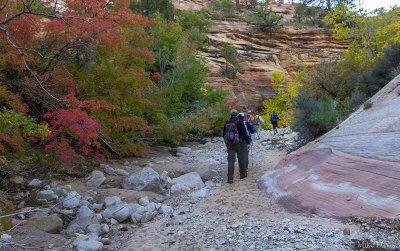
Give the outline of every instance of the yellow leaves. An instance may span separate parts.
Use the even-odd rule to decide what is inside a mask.
[[[280,125],[284,126],[288,126],[292,123],[294,116],[294,109],[293,104],[299,92],[298,89],[301,85],[298,79],[294,80],[287,75],[282,72],[278,71],[273,71],[271,80],[273,87],[273,89],[277,91],[277,93],[274,99],[270,99],[263,101],[263,109],[260,115],[267,121],[268,121],[273,110],[275,110],[280,118]]]
[[[372,67],[376,60],[383,55],[383,50],[393,44],[400,41],[400,8],[398,7],[394,8],[389,11],[385,12],[381,10],[369,13],[364,12],[356,9],[354,5],[342,4],[333,11],[328,14],[325,19],[326,23],[330,25],[335,34],[335,38],[343,40],[348,39],[353,40],[348,49],[344,54],[344,58],[352,62],[357,66],[353,67],[359,71],[363,69]]]

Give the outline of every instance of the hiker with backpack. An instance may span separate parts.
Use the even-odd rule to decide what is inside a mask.
[[[252,117],[250,109],[246,115],[245,114],[244,121],[245,121],[251,124],[253,124],[253,115]]]
[[[258,140],[260,139],[260,136],[261,124],[265,122],[264,121],[261,116],[257,113],[255,117],[254,115],[253,122],[253,127]]]
[[[251,134],[254,134],[253,126],[248,122],[246,121],[244,121],[244,117],[245,117],[244,113],[239,113],[238,118],[241,120],[243,120],[246,128],[247,135],[250,142],[250,145],[252,145],[252,141]],[[247,174],[248,167],[249,161],[249,151],[246,151],[245,153],[246,171],[245,173]]]
[[[272,126],[273,126],[274,136],[277,132],[278,122],[279,119],[280,121],[280,119],[276,113],[274,109],[273,112],[274,113],[272,113],[270,118]]]
[[[244,122],[238,118],[238,113],[234,108],[231,112],[231,119],[227,120],[224,126],[223,135],[224,140],[227,147],[228,157],[227,156],[228,164],[228,183],[233,183],[235,158],[237,153],[239,165],[240,180],[247,177],[246,158],[246,154],[250,149],[250,142],[248,138],[247,133]]]

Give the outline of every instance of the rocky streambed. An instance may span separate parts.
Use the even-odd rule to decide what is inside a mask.
[[[380,248],[394,249],[400,246],[399,223],[395,221],[386,221],[362,219],[353,219],[341,220],[321,217],[310,212],[306,214],[289,213],[275,201],[273,197],[257,188],[256,180],[276,165],[287,153],[282,149],[293,144],[296,136],[287,129],[280,129],[280,135],[274,136],[268,131],[262,131],[261,139],[254,142],[250,156],[249,175],[246,179],[239,179],[237,169],[233,185],[226,183],[227,156],[224,144],[220,138],[208,139],[201,143],[190,143],[184,147],[173,148],[160,146],[155,148],[148,159],[130,159],[102,164],[99,170],[93,172],[84,180],[72,180],[67,184],[54,182],[45,185],[43,181],[32,179],[30,184],[37,192],[31,195],[47,209],[28,208],[20,205],[20,213],[13,218],[15,227],[1,236],[0,242],[1,248],[57,250],[251,250],[347,250],[382,247]]]

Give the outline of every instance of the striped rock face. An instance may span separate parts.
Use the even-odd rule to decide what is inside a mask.
[[[336,128],[332,130],[317,140],[301,148],[284,159],[272,170],[257,180],[259,187],[272,194],[289,210],[297,212],[310,212],[328,216],[342,217],[357,216],[372,216],[390,218],[400,218],[400,74],[369,100],[374,104],[367,110],[362,107]]]

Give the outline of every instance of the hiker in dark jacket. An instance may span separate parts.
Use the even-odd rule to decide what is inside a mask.
[[[279,119],[280,121],[280,119],[276,113],[274,109],[273,112],[270,117],[271,122],[273,127],[274,135],[277,133],[278,121]]]
[[[235,158],[237,153],[239,165],[239,171],[241,180],[247,176],[246,159],[245,154],[249,151],[250,147],[250,142],[248,138],[247,133],[244,122],[238,118],[238,112],[234,108],[231,112],[231,118],[225,123],[223,133],[224,140],[227,147],[228,157],[227,156],[228,164],[228,183],[233,183]]]
[[[252,139],[251,135],[255,133],[253,129],[253,127],[249,122],[245,121],[244,122],[246,129],[246,131],[248,138],[250,142],[250,147],[252,144]],[[249,163],[249,151],[246,151],[245,154],[245,161],[246,165],[245,172],[245,176],[247,176],[247,172]],[[239,113],[238,117],[240,120],[244,120],[245,115],[243,114],[245,113]]]

